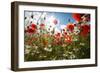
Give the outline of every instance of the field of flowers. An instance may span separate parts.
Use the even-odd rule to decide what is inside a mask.
[[[90,58],[90,16],[91,15],[87,14],[71,13],[71,17],[74,21],[75,22],[71,22],[71,19],[67,19],[67,17],[66,16],[66,21],[68,21],[64,26],[62,29],[57,30],[55,29],[59,26],[56,25],[62,25],[58,22],[61,22],[60,20],[58,21],[57,18],[51,17],[52,19],[48,20],[51,21],[47,23],[48,18],[47,17],[48,13],[41,13],[40,11],[40,15],[41,16],[36,16],[36,13],[39,15],[39,12],[36,12],[26,17],[25,15],[25,22],[24,39],[24,54],[25,58],[23,59],[26,61],[38,61],[53,60],[76,59],[83,59]]]

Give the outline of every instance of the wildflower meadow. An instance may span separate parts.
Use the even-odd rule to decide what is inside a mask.
[[[80,13],[75,13],[57,12],[52,12],[34,11],[24,11],[24,61],[37,61],[54,60],[62,60],[79,59],[85,59],[90,58],[90,14]]]

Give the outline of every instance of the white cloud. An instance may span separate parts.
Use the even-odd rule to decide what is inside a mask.
[[[60,25],[60,28],[63,29],[67,26],[65,25]]]
[[[55,35],[57,33],[61,33],[60,29],[56,28],[55,29]]]

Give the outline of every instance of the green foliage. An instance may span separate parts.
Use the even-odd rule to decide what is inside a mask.
[[[63,44],[61,45],[52,45],[51,44],[54,39],[52,36],[48,37],[42,37],[40,34],[40,36],[33,35],[35,36],[31,36],[34,37],[36,37],[39,39],[35,40],[33,40],[31,45],[30,48],[26,48],[26,47],[24,48],[29,50],[29,52],[27,53],[25,53],[25,61],[39,61],[43,60],[41,61],[46,60],[55,60],[70,59],[83,59],[90,58],[90,38],[89,34],[87,37],[78,36],[75,38],[79,39],[77,41],[73,41],[73,42],[69,44],[70,43],[64,43],[62,38],[62,40]],[[50,43],[47,43],[51,45],[50,46],[44,45],[43,43],[44,41],[48,41]],[[28,39],[32,38],[26,35],[25,38],[26,43],[28,41],[26,40],[30,40]],[[65,46],[61,46],[64,44],[65,44]],[[46,49],[43,48],[47,47],[46,48]],[[37,37],[39,37],[41,38],[39,38]]]

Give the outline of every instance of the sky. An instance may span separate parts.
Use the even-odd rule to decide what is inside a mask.
[[[74,23],[75,21],[72,17],[72,13],[68,13],[58,12],[48,12],[47,14],[47,18],[50,18],[52,15],[58,22],[58,24],[56,25],[58,29],[61,29],[61,27],[64,28],[66,24],[67,25],[69,23],[69,19],[71,23]]]
[[[60,23],[58,24],[65,25],[69,23],[69,18],[71,23],[72,21],[72,23],[76,21],[72,18],[72,13],[68,13],[56,12],[48,12],[48,17],[53,15],[56,19],[60,21]]]
[[[69,19],[71,23],[74,23],[76,21],[72,18],[72,13],[65,13],[65,12],[43,12],[43,11],[25,11],[25,15],[24,15],[25,17],[30,17],[33,14],[35,18],[34,19],[36,20],[34,22],[36,23],[39,18],[41,16],[41,13],[43,18],[43,14],[45,16],[46,15],[46,20],[50,22],[51,20],[56,19],[58,23],[57,24],[56,26],[58,29],[61,29],[61,27],[65,27],[65,25],[67,25],[69,23]],[[25,22],[26,23],[30,21],[27,21]],[[29,19],[30,20],[30,19]],[[26,24],[25,25],[26,25]]]

